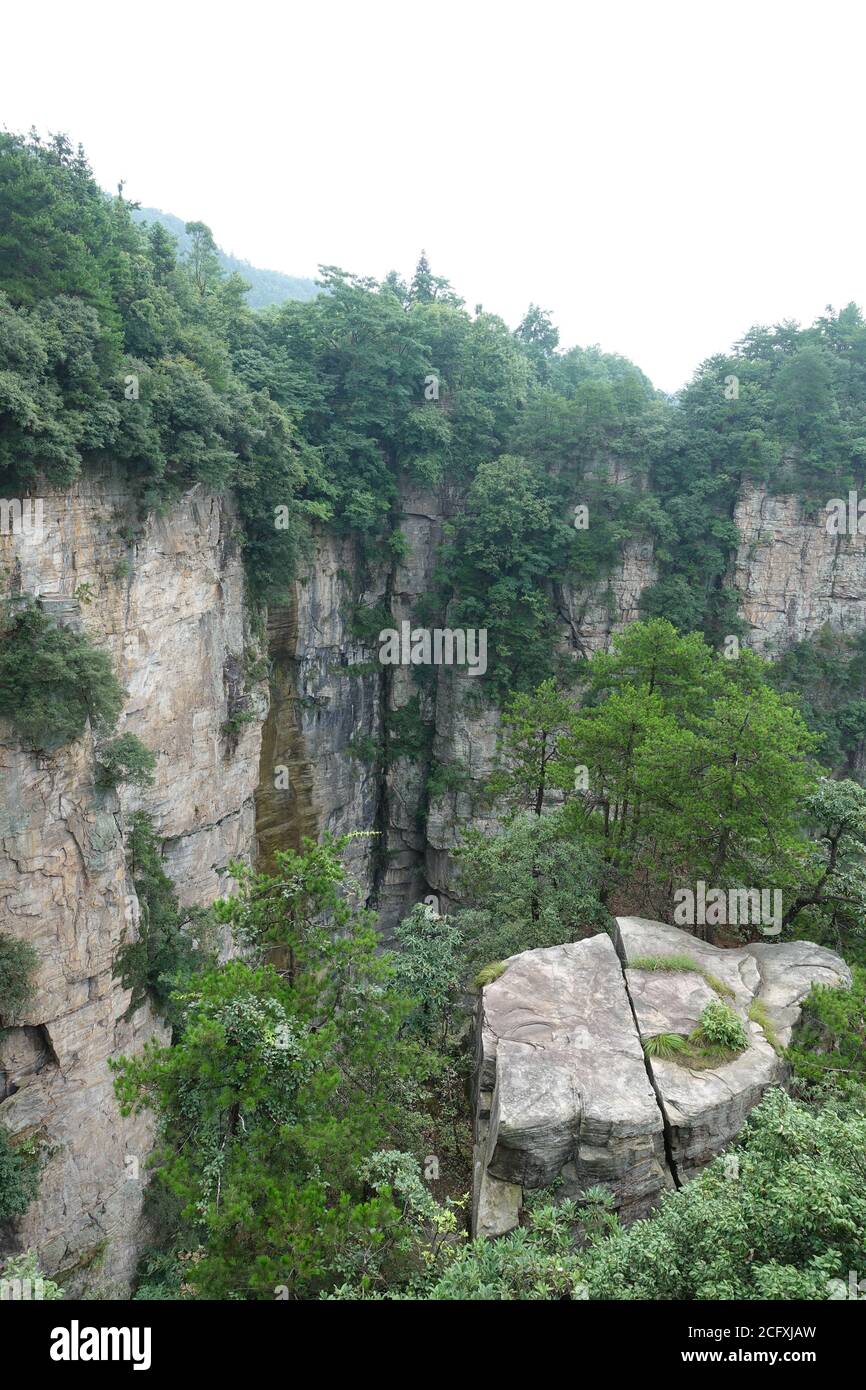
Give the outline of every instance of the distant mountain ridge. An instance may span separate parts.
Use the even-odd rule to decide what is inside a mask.
[[[227,272],[238,272],[251,286],[247,298],[249,306],[256,309],[279,304],[289,300],[310,301],[320,292],[314,281],[308,278],[291,276],[278,271],[257,268],[246,261],[233,256],[219,249],[220,263]],[[154,208],[142,208],[132,210],[133,220],[139,223],[160,223],[177,239],[179,252],[184,255],[189,250],[190,240],[185,230],[185,223],[181,218]]]

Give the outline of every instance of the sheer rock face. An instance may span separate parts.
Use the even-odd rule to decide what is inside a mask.
[[[759,651],[778,654],[795,643],[813,635],[828,623],[833,630],[853,635],[866,627],[866,535],[832,535],[827,529],[827,511],[819,505],[807,510],[799,497],[767,494],[755,485],[743,487],[733,518],[741,536],[731,580],[738,593],[740,611],[750,628],[749,644]]]
[[[500,978],[483,988],[477,1014],[476,1125],[474,1228],[478,1234],[497,1235],[517,1225],[523,1190],[546,1187],[559,1177],[559,1195],[578,1197],[588,1187],[601,1182],[611,1190],[624,1221],[646,1214],[666,1189],[684,1182],[733,1140],[767,1087],[787,1081],[786,1067],[750,1011],[757,1000],[779,1047],[786,1045],[812,983],[850,984],[850,973],[839,956],[809,943],[757,944],[727,951],[707,945],[677,928],[643,919],[619,918],[614,942],[604,934],[558,947],[526,952],[509,959]],[[731,1061],[703,1070],[644,1056],[643,1041],[659,1033],[691,1034],[706,1004],[719,997],[719,986],[746,1028],[749,1046]],[[696,965],[695,971],[636,969],[629,961],[687,955]]]
[[[23,748],[10,724],[0,725],[0,929],[33,945],[39,955],[34,997],[0,1042],[0,1120],[16,1143],[34,1140],[44,1159],[39,1195],[22,1219],[2,1232],[1,1251],[36,1246],[45,1272],[60,1272],[68,1290],[126,1288],[138,1257],[140,1211],[152,1131],[149,1117],[120,1118],[108,1061],[140,1050],[148,1039],[165,1037],[164,1027],[145,1005],[126,1021],[128,997],[111,970],[122,938],[136,932],[140,909],[126,868],[123,834],[130,810],[146,809],[164,843],[165,866],[184,903],[207,905],[228,887],[227,865],[253,851],[254,805],[266,687],[249,676],[244,656],[251,646],[244,606],[244,580],[232,503],[196,487],[162,516],[141,523],[125,474],[90,474],[62,493],[44,494],[44,536],[0,535],[0,562],[23,593],[39,597],[58,620],[82,630],[109,655],[127,695],[116,733],[133,732],[157,755],[154,786],[143,792],[97,788],[93,732],[46,758]],[[240,708],[251,716],[233,741],[223,725]]]

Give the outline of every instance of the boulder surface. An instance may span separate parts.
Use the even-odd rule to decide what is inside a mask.
[[[812,983],[850,984],[850,974],[840,956],[810,943],[763,943],[728,949],[714,947],[677,928],[640,918],[619,918],[613,940],[604,934],[559,946],[525,952],[508,959],[500,976],[481,991],[476,1022],[474,1233],[497,1236],[518,1224],[524,1190],[555,1186],[558,1196],[579,1198],[591,1186],[603,1183],[613,1194],[622,1220],[645,1215],[668,1189],[682,1184],[734,1139],[767,1087],[786,1084],[787,1069],[782,1056]],[[699,1064],[646,1055],[646,1041],[664,1033],[688,1038],[698,1026],[706,1005],[720,998],[739,1016],[748,1044],[740,1053]]]

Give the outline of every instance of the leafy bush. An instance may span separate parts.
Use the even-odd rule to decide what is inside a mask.
[[[655,1215],[577,1249],[574,1204],[551,1205],[542,1198],[529,1205],[528,1224],[495,1241],[477,1240],[466,1245],[426,1294],[431,1299],[529,1299],[588,1298],[594,1300],[823,1300],[834,1296],[835,1280],[847,1281],[849,1269],[861,1268],[866,1235],[866,1117],[861,1110],[832,1101],[817,1111],[773,1089],[753,1111],[737,1146],[739,1177],[731,1179],[725,1155],[717,1158],[681,1190],[666,1195]]]
[[[0,1267],[0,1286],[4,1280],[28,1282],[30,1289],[30,1298],[38,1297],[40,1301],[55,1301],[64,1299],[65,1291],[57,1283],[43,1275],[39,1266],[37,1253],[33,1248],[16,1255],[10,1255]]]
[[[147,813],[136,812],[131,818],[127,857],[141,912],[137,940],[122,943],[115,960],[113,973],[132,994],[125,1017],[130,1017],[149,998],[162,1016],[176,1028],[181,1018],[172,995],[183,981],[212,962],[214,953],[207,941],[197,943],[193,934],[196,930],[208,938],[208,915],[199,909],[182,910],[172,882],[163,869],[158,838]]]
[[[610,919],[598,899],[598,865],[595,855],[566,831],[560,811],[539,816],[525,812],[514,817],[495,838],[468,829],[456,854],[461,873],[460,885],[465,905],[456,916],[465,944],[467,983],[491,960],[499,961],[525,950],[562,944],[587,936],[606,926]]]
[[[698,1028],[696,1034],[707,1048],[738,1052],[742,1051],[748,1046],[748,1039],[742,1022],[733,1009],[719,1000],[713,1000],[708,1003],[702,1011]]]
[[[73,741],[83,733],[88,720],[96,727],[112,726],[120,713],[124,694],[113,673],[109,656],[95,649],[87,638],[55,625],[36,603],[28,602],[0,614],[0,716],[9,719],[25,745],[48,752]]]
[[[30,943],[14,938],[6,932],[0,932],[0,1023],[8,1026],[13,1023],[21,1010],[31,997],[32,977],[38,965],[38,954]]]
[[[853,981],[850,989],[833,988],[826,985],[814,985],[804,1004],[800,1024],[788,1053],[795,1074],[809,1082],[828,1081],[839,1083],[845,1088],[866,1083],[866,968],[858,967],[853,971]]]
[[[399,948],[393,958],[393,979],[398,990],[418,1002],[408,1021],[410,1030],[427,1039],[437,1038],[444,1043],[458,1005],[462,962],[461,950],[462,938],[459,928],[451,918],[439,914],[428,904],[418,903],[396,929],[395,936]]]
[[[156,756],[133,734],[129,733],[120,736],[100,748],[97,755],[98,781],[100,785],[113,788],[123,783],[144,787],[152,785]]]
[[[23,1214],[37,1195],[39,1183],[39,1166],[37,1157],[10,1144],[6,1130],[0,1124],[0,1223],[11,1220]]]

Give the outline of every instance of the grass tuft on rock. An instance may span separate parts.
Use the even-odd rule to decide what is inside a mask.
[[[721,997],[735,997],[735,991],[715,975],[702,967],[697,961],[685,954],[671,954],[673,955],[641,956],[627,962],[627,969],[641,970],[649,972],[692,972],[700,975],[713,990]]]

